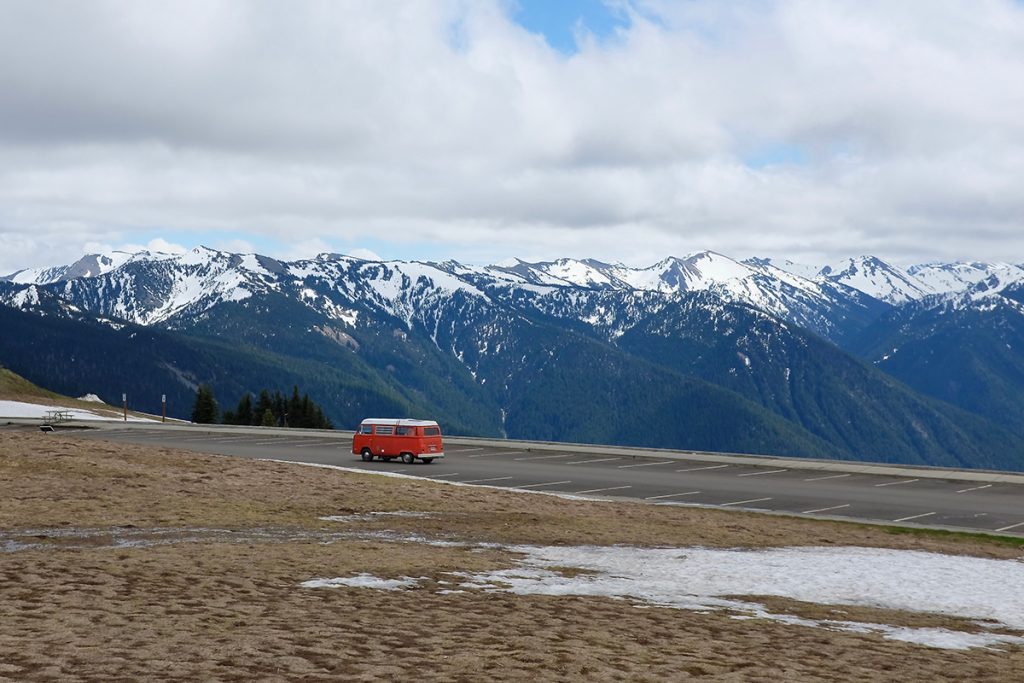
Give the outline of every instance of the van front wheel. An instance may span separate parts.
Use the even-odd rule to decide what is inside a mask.
[[[367,462],[372,461],[373,457],[372,453],[369,448],[364,448],[361,452],[361,456],[362,460]]]
[[[404,464],[413,464],[415,461],[415,456],[411,453],[404,453],[400,456]]]

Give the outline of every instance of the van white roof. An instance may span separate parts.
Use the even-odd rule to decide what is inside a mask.
[[[363,420],[361,424],[378,425],[411,426],[439,426],[436,421],[412,419],[410,418],[368,418]]]

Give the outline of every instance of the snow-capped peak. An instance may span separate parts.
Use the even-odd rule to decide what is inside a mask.
[[[825,266],[820,272],[821,277],[856,289],[873,297],[891,304],[899,304],[918,299],[936,293],[932,286],[915,278],[908,273],[873,256],[863,256],[856,258],[847,258],[833,265]]]
[[[1000,289],[1024,279],[1024,269],[1012,264],[1001,262],[994,263],[978,262],[960,262],[956,263],[930,263],[912,266],[906,271],[917,280],[926,284],[938,293],[951,293],[974,289],[978,285],[985,282],[990,283],[982,289],[990,290],[1002,282]]]

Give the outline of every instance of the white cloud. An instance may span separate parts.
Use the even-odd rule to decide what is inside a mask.
[[[371,261],[379,261],[384,260],[380,255],[370,249],[360,248],[355,248],[357,249],[348,250],[347,255],[360,259]]]
[[[122,244],[148,239],[160,225],[176,236],[222,234],[221,244],[278,242],[303,257],[352,243],[433,244],[457,258],[587,256],[638,263],[709,247],[734,256],[771,255],[819,261],[867,251],[898,260],[1024,257],[1024,24],[1024,8],[1010,0],[911,2],[637,2],[632,26],[611,40],[587,41],[568,59],[507,19],[502,2],[427,2],[175,3],[115,0],[91,3],[17,1],[0,4],[0,60],[20,68],[0,70],[0,272],[76,259],[87,242]],[[800,163],[745,164],[766,150],[792,151]]]

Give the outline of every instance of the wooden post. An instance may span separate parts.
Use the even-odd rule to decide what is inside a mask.
[[[127,394],[122,392],[123,412],[123,416],[124,422],[127,422]]]

